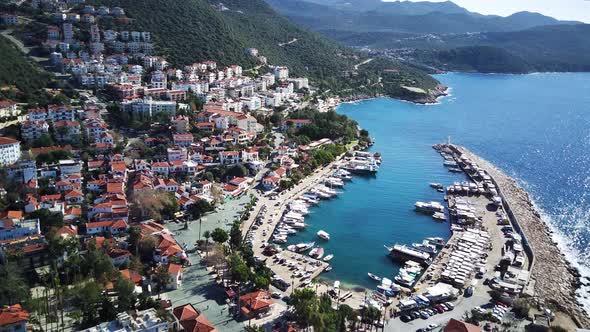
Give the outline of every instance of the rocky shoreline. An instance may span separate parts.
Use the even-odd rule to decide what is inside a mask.
[[[576,291],[582,284],[580,273],[565,257],[552,238],[552,232],[535,207],[528,193],[513,179],[487,161],[479,157],[464,147],[454,145],[454,147],[474,161],[496,181],[505,199],[509,203],[512,210],[528,239],[535,256],[535,260],[531,276],[531,282],[534,282],[534,298],[538,304],[552,304],[572,317],[577,324],[582,327],[590,327],[590,318],[576,300]]]
[[[430,90],[428,94],[413,98],[401,96],[391,96],[383,94],[376,94],[372,95],[366,94],[360,94],[347,97],[339,97],[339,101],[336,105],[336,107],[341,103],[349,103],[359,101],[368,100],[381,97],[387,97],[400,100],[423,105],[437,104],[439,98],[447,96],[449,92],[449,88],[439,83],[434,89]]]

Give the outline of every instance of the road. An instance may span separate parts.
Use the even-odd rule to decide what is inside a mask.
[[[374,58],[369,58],[371,59],[368,59],[360,63],[355,65],[354,68],[355,70],[359,70],[357,69],[362,65],[369,63],[374,60],[372,59]]]
[[[29,55],[31,49],[23,44],[23,43],[12,35],[13,30],[11,29],[7,29],[9,30],[2,31],[1,34],[8,39],[22,52],[38,63],[48,61],[49,59],[47,58],[32,56]]]
[[[293,38],[293,39],[285,43],[279,43],[278,45],[281,47],[292,44],[298,41],[298,39],[297,38]]]

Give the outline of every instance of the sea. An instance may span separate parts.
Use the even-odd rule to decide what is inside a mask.
[[[555,239],[570,261],[586,276],[590,274],[590,73],[551,73],[520,75],[497,75],[449,73],[435,77],[450,88],[450,94],[432,105],[422,105],[386,98],[380,98],[339,105],[337,111],[354,119],[374,137],[375,143],[371,150],[382,154],[383,162],[376,176],[356,177],[342,189],[337,198],[321,202],[306,219],[307,229],[290,238],[290,243],[314,241],[325,248],[326,255],[334,253],[333,270],[320,277],[329,281],[338,280],[347,286],[375,287],[375,282],[366,276],[368,272],[392,279],[401,266],[388,258],[384,245],[390,246],[399,243],[410,245],[430,236],[450,237],[449,224],[437,222],[430,217],[416,213],[412,207],[416,201],[443,201],[443,194],[429,187],[430,182],[439,182],[445,185],[465,180],[464,174],[449,173],[442,164],[443,160],[432,148],[432,144],[450,141],[464,146],[491,162],[518,181],[531,195],[543,218],[555,232]],[[320,229],[332,234],[329,241],[321,242],[315,234]],[[581,289],[582,302],[588,302],[588,289]]]

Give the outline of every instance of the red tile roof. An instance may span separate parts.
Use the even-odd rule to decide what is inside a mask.
[[[28,312],[24,310],[20,304],[16,304],[11,306],[5,307],[0,309],[0,326],[5,326],[28,321]]]
[[[190,303],[182,306],[177,307],[173,309],[173,314],[178,320],[181,326],[184,328],[185,332],[214,332],[218,330],[208,321],[206,317],[191,304]]]
[[[270,306],[273,302],[268,291],[258,291],[244,295],[240,297],[240,302],[243,302],[246,307],[250,310],[256,311]]]
[[[5,145],[19,143],[19,141],[12,138],[6,137],[0,137],[0,145]]]

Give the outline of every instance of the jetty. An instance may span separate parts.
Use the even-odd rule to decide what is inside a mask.
[[[522,296],[529,296],[538,304],[544,306],[551,304],[572,317],[578,326],[590,326],[590,318],[576,300],[576,291],[582,284],[579,271],[566,260],[565,256],[552,238],[552,232],[535,207],[528,193],[513,179],[490,163],[463,147],[452,144],[440,144],[433,148],[451,154],[467,175],[473,179],[478,177],[478,174],[486,174],[488,182],[492,184],[499,198],[494,200],[494,203],[503,208],[516,232],[521,236],[523,249],[526,254],[527,264],[527,269],[530,273],[530,279],[527,287],[523,291]]]

